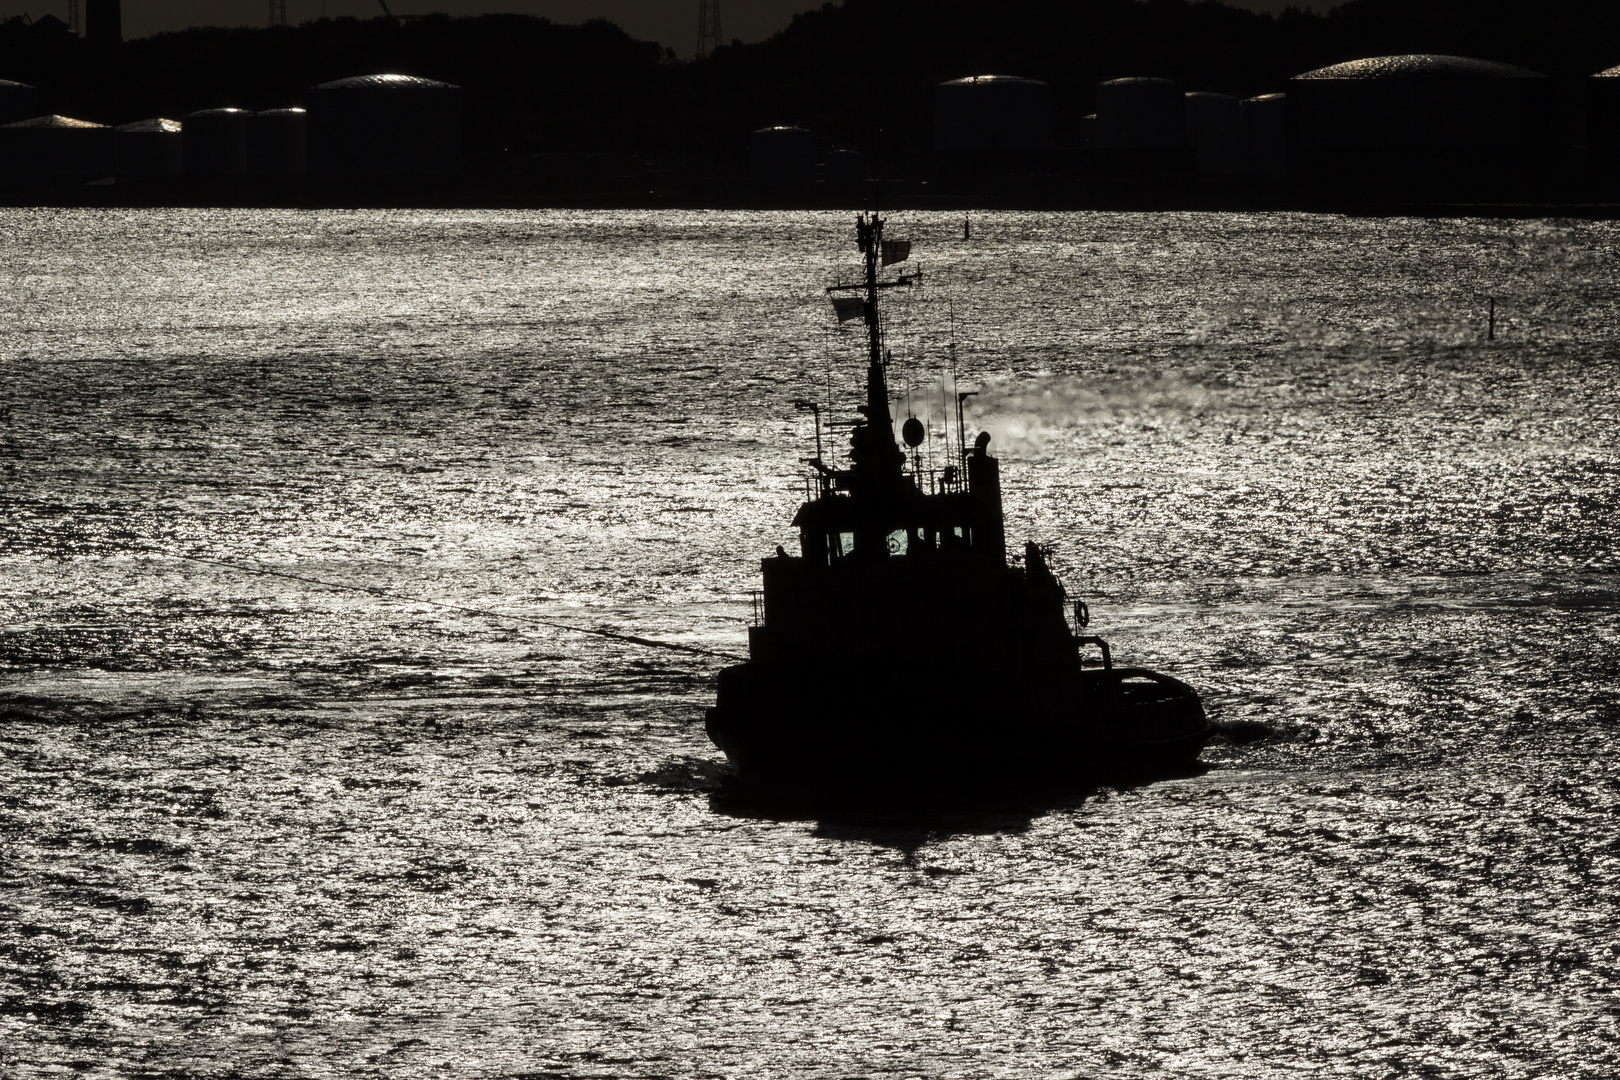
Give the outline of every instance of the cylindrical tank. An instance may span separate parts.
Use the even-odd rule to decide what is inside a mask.
[[[1052,145],[1052,110],[1050,86],[1038,80],[1002,75],[981,75],[941,82],[935,88],[934,149],[941,153],[975,155],[1043,151]]]
[[[9,183],[84,182],[113,176],[115,172],[115,153],[112,127],[55,115],[47,115],[0,126],[0,180]]]
[[[1098,142],[1096,113],[1092,113],[1080,117],[1076,127],[1076,145],[1085,149],[1095,148]]]
[[[308,147],[310,171],[327,173],[386,175],[449,174],[460,169],[462,112],[460,88],[448,83],[398,74],[354,76],[317,86],[309,102]]]
[[[1620,65],[1599,72],[1587,80],[1586,115],[1586,141],[1591,178],[1600,193],[1611,197],[1620,190]]]
[[[828,183],[845,185],[859,183],[866,177],[865,156],[858,151],[849,149],[834,149],[825,154],[825,178]]]
[[[1219,93],[1194,92],[1184,94],[1185,142],[1195,150],[1197,169],[1201,174],[1230,175],[1242,171],[1244,159],[1240,101],[1236,97]]]
[[[306,125],[307,114],[303,108],[281,108],[254,113],[248,120],[247,158],[248,170],[253,175],[304,175],[307,171]]]
[[[1245,156],[1245,171],[1255,179],[1268,182],[1281,182],[1287,178],[1288,140],[1288,103],[1286,94],[1274,93],[1244,99],[1241,109]]]
[[[0,124],[11,123],[38,115],[37,100],[37,91],[33,86],[18,82],[0,79]]]
[[[118,177],[177,176],[183,172],[183,144],[182,125],[177,121],[161,118],[153,118],[117,126],[115,130],[116,168]]]
[[[771,186],[797,186],[813,182],[816,157],[816,142],[813,133],[806,128],[791,126],[778,126],[759,129],[753,132],[750,139],[750,171],[755,183]]]
[[[243,175],[247,172],[246,156],[248,111],[236,108],[215,108],[193,112],[187,116],[183,125],[183,150],[184,172],[189,176],[214,176]]]
[[[1097,86],[1097,146],[1102,149],[1161,150],[1178,148],[1184,145],[1184,96],[1179,84],[1171,79],[1139,77],[1112,79]]]
[[[1290,166],[1298,180],[1313,187],[1361,195],[1457,198],[1522,194],[1548,172],[1552,81],[1536,72],[1511,65],[1454,56],[1417,54],[1355,60],[1301,74],[1290,81]]]

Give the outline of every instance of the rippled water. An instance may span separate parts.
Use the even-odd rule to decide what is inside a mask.
[[[1120,658],[1169,670],[1200,687],[1217,721],[1266,724],[1269,738],[1208,748],[1203,775],[1065,801],[876,820],[765,815],[713,796],[722,769],[700,726],[718,662],[433,606],[437,601],[738,651],[761,556],[785,540],[812,429],[791,399],[850,390],[862,373],[820,290],[854,255],[847,217],[838,214],[0,211],[0,976],[0,1074],[120,1076],[1355,1076],[1610,1077],[1620,1070],[1620,603],[1620,300],[1613,224],[1363,219],[1293,215],[983,214],[965,244],[955,215],[897,214],[926,278],[892,309],[900,388],[925,413],[951,363],[1003,458],[1012,536],[1050,540]],[[255,565],[409,598],[337,591],[195,559]],[[955,633],[894,614],[895,633]],[[1487,296],[1497,297],[1497,339],[1485,341]]]

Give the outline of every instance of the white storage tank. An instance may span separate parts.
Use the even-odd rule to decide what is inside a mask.
[[[308,159],[310,172],[382,175],[427,175],[455,173],[460,170],[462,121],[461,89],[457,85],[395,73],[350,77],[316,86],[308,105]]]
[[[758,184],[775,187],[808,185],[813,182],[817,153],[815,137],[810,130],[795,126],[774,126],[753,131],[750,138],[750,170],[753,180]]]
[[[183,164],[185,174],[189,176],[238,176],[247,173],[246,156],[248,111],[236,108],[215,108],[196,111],[186,117],[182,130]]]
[[[114,131],[111,127],[57,115],[45,115],[0,126],[0,181],[15,184],[62,182],[82,183],[115,175]]]
[[[118,126],[115,130],[116,172],[119,177],[177,176],[183,172],[183,125],[179,122],[164,118],[152,118]]]
[[[1288,142],[1288,102],[1286,93],[1273,93],[1245,99],[1242,103],[1242,120],[1245,148],[1245,171],[1254,179],[1269,182],[1281,182],[1287,178]]]
[[[255,175],[304,175],[307,171],[307,114],[303,108],[281,108],[256,112],[248,119],[247,162],[249,173]]]
[[[1052,146],[1052,109],[1050,88],[1046,83],[1032,79],[1001,75],[980,75],[942,82],[935,87],[934,148],[939,153],[977,155],[1038,152]]]
[[[1163,150],[1178,148],[1184,146],[1184,96],[1179,84],[1168,78],[1130,77],[1105,81],[1097,86],[1097,146],[1102,149]]]
[[[37,92],[33,86],[15,81],[0,79],[0,124],[15,122],[38,115]]]
[[[1600,194],[1612,198],[1620,189],[1620,65],[1599,72],[1587,80],[1586,116],[1587,122],[1586,141],[1591,178]]]
[[[1184,95],[1185,141],[1195,152],[1197,172],[1210,175],[1232,175],[1243,171],[1244,147],[1240,100],[1234,96],[1207,92],[1192,92]]]
[[[1447,55],[1417,54],[1367,58],[1300,74],[1290,81],[1290,164],[1300,181],[1316,186],[1385,195],[1411,194],[1440,198],[1475,198],[1488,194],[1521,194],[1551,172],[1552,81],[1535,71],[1502,63]]]

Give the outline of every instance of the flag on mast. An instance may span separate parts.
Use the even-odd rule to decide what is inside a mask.
[[[830,297],[840,323],[864,316],[866,302],[864,297],[857,296],[845,297],[834,297]]]
[[[886,266],[905,261],[908,257],[912,245],[911,241],[893,240],[883,240],[881,247],[881,265]]]

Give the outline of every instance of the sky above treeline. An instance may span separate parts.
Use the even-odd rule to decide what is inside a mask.
[[[698,0],[412,0],[388,0],[388,8],[398,16],[441,11],[455,16],[509,11],[545,17],[557,22],[575,23],[594,18],[610,19],[638,39],[656,41],[689,56],[696,46]],[[269,0],[122,0],[124,37],[133,38],[195,26],[264,26],[268,20]],[[721,19],[725,40],[760,41],[785,28],[796,13],[822,6],[802,0],[721,0]],[[382,14],[378,0],[285,0],[288,22],[299,23],[326,16],[368,18]],[[0,0],[0,19],[25,14],[35,18],[48,14],[67,20],[69,0]],[[1326,11],[1336,0],[1226,0],[1232,6],[1259,11],[1280,11],[1285,5]]]

